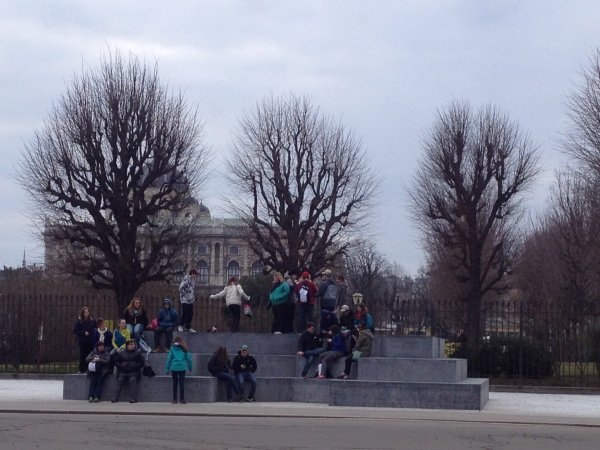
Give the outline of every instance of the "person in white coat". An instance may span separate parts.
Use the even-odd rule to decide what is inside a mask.
[[[226,305],[231,315],[231,324],[230,326],[231,332],[235,332],[239,331],[239,327],[242,304],[243,301],[249,301],[249,297],[245,293],[240,285],[239,285],[236,277],[231,277],[228,282],[227,286],[220,292],[209,297],[211,300],[225,298]]]

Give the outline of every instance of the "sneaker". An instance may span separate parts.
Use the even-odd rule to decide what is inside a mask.
[[[128,402],[131,403],[137,403],[137,400],[132,399]]]
[[[159,353],[160,351],[160,347],[156,347],[151,351],[155,353]]]
[[[96,397],[92,400],[96,403],[98,403],[100,401],[98,397]]]
[[[89,396],[88,400],[89,402],[93,402],[93,400],[94,400],[92,396]]]
[[[272,334],[277,335],[281,335],[282,333],[283,332],[277,331]]]
[[[323,375],[319,375],[318,374],[317,379],[325,379],[327,378]]]
[[[191,333],[196,333],[197,331],[195,329],[191,328],[190,327],[187,331]]]
[[[175,404],[177,404],[177,402],[178,401],[174,400],[170,403]]]
[[[180,400],[180,402],[178,403],[182,404],[186,404],[186,401],[184,400]]]
[[[183,326],[178,326],[178,330],[179,332],[183,332],[184,330]]]
[[[249,401],[250,400],[245,399],[247,398],[241,397],[240,396],[239,402],[241,402],[241,403]]]
[[[116,403],[119,401],[115,399],[114,399],[110,401],[112,402],[110,403]]]
[[[248,402],[255,402],[255,399],[253,397],[249,397],[245,400]]]

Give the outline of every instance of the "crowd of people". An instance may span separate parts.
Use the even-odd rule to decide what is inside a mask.
[[[173,403],[185,403],[185,373],[193,369],[192,358],[188,347],[180,334],[173,339],[174,330],[196,333],[190,324],[193,316],[195,270],[191,270],[180,285],[181,318],[173,306],[171,299],[165,298],[156,318],[151,323],[139,296],[132,299],[112,332],[107,328],[102,318],[93,319],[88,307],[82,309],[73,329],[73,333],[79,345],[79,372],[88,374],[90,380],[88,398],[90,402],[99,402],[105,378],[116,371],[117,389],[111,401],[118,402],[123,386],[129,385],[130,402],[137,402],[137,385],[148,362],[149,347],[145,340],[143,330],[150,328],[154,330],[154,352],[168,352],[164,371],[173,375]],[[300,376],[307,378],[312,365],[316,366],[314,377],[321,379],[334,377],[330,370],[337,360],[345,358],[344,371],[337,378],[349,378],[353,361],[370,356],[373,339],[373,319],[366,306],[359,303],[354,311],[346,304],[347,290],[343,277],[333,278],[330,270],[325,270],[318,286],[312,281],[309,272],[283,274],[275,271],[268,301],[273,313],[272,334],[298,332],[297,355],[306,359]],[[233,401],[234,393],[239,401],[255,401],[257,362],[244,344],[231,362],[225,346],[218,346],[208,363],[208,372],[226,384],[227,401]],[[222,291],[209,297],[212,299],[224,299],[231,316],[230,332],[238,332],[242,305],[250,300],[235,277],[231,277]],[[318,304],[320,308],[320,320],[317,328],[313,318]],[[244,394],[245,383],[249,385],[248,395]]]

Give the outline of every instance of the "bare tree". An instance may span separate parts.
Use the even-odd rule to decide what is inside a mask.
[[[230,178],[240,195],[231,206],[250,228],[255,252],[264,264],[278,270],[306,268],[315,273],[344,253],[349,241],[348,236],[363,220],[376,190],[376,178],[367,165],[361,144],[339,123],[324,117],[307,99],[290,96],[280,99],[268,98],[257,104],[256,109],[241,120],[234,147],[233,155],[228,162]]]
[[[463,300],[467,310],[467,333],[472,343],[479,342],[481,326],[479,316],[482,298],[489,292],[497,288],[510,268],[516,223],[520,216],[520,195],[538,172],[536,151],[527,137],[522,135],[518,127],[496,108],[489,106],[473,113],[468,103],[454,102],[444,111],[440,112],[429,134],[424,141],[424,153],[411,192],[413,216],[423,232],[428,245],[437,245],[443,248],[458,281],[465,285]]]
[[[74,275],[86,278],[96,288],[111,288],[117,295],[119,307],[123,307],[142,284],[148,281],[163,280],[171,274],[173,260],[180,246],[188,242],[192,232],[192,222],[179,214],[191,200],[192,194],[204,179],[208,154],[201,141],[201,127],[194,112],[189,110],[181,94],[171,95],[166,85],[159,80],[156,66],[150,67],[132,55],[127,58],[118,53],[103,60],[97,70],[89,70],[73,80],[31,143],[26,147],[19,175],[20,184],[28,191],[35,206],[32,210],[37,223],[44,227],[44,237],[64,270]]]
[[[356,291],[363,294],[365,302],[371,304],[383,300],[384,292],[387,287],[387,283],[386,276],[389,272],[390,265],[385,256],[376,249],[374,243],[363,239],[357,239],[351,243],[348,249],[346,259],[347,277],[350,283]]]

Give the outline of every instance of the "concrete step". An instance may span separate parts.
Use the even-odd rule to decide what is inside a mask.
[[[446,409],[466,409],[475,410],[482,409],[489,398],[489,385],[487,379],[470,379],[455,383],[431,383],[346,380],[326,380],[280,377],[258,377],[256,396],[257,401],[268,402],[305,402],[320,403],[338,406],[359,406]],[[191,403],[202,403],[226,400],[225,385],[212,377],[203,377],[191,376],[186,378],[186,400]],[[139,384],[138,401],[170,402],[172,397],[172,381],[170,376],[157,376],[153,378],[143,378]],[[63,398],[69,400],[86,399],[88,386],[87,376],[78,374],[65,376]],[[109,376],[105,383],[102,400],[111,400],[116,388],[116,376]],[[128,391],[126,387],[121,394],[121,401],[129,401]]]
[[[386,381],[423,382],[458,382],[467,379],[467,360],[463,359],[437,358],[430,359],[424,358],[392,358],[370,357],[360,359],[352,365],[357,365],[357,380]]]
[[[296,352],[299,335],[295,334],[283,334],[279,335],[254,333],[212,333],[200,332],[196,333],[182,332],[175,332],[174,335],[181,335],[188,345],[191,352],[212,354],[219,345],[226,345],[230,356],[234,356],[242,345],[248,345],[251,355],[290,355]],[[444,358],[444,339],[428,336],[392,336],[375,334],[371,356],[403,358]],[[153,332],[145,331],[145,337],[149,344],[154,347]]]

